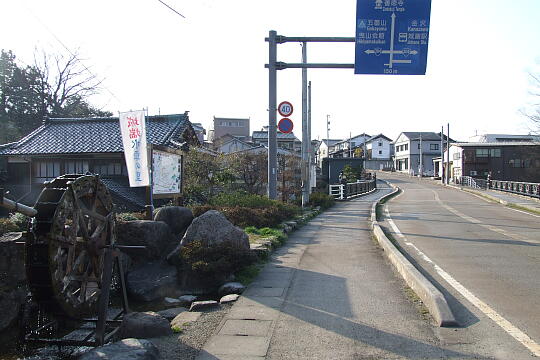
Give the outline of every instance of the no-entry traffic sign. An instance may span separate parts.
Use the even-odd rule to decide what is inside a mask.
[[[278,106],[278,111],[281,116],[286,117],[291,116],[293,112],[293,107],[291,103],[287,101],[282,101]]]
[[[279,121],[278,126],[279,131],[283,133],[291,133],[293,129],[293,123],[291,119],[287,118],[284,118]]]

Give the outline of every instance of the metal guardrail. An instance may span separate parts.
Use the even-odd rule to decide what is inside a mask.
[[[463,186],[467,186],[472,188],[481,189],[487,189],[488,187],[488,181],[483,179],[478,179],[468,176],[462,176],[458,178],[458,183]]]
[[[534,183],[510,181],[492,180],[488,181],[483,179],[476,179],[471,177],[463,176],[458,179],[460,185],[478,189],[489,189],[517,194],[531,197],[540,198],[540,183]]]
[[[501,191],[508,192],[531,197],[540,198],[540,183],[517,182],[511,181],[491,180],[491,189]]]
[[[376,188],[376,180],[374,179],[372,180],[358,181],[354,183],[341,184],[331,185],[329,187],[329,195],[333,197],[336,200],[345,200],[349,198],[353,198],[361,195],[371,191]]]

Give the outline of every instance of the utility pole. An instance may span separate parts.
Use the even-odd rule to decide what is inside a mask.
[[[327,119],[327,153],[328,171],[328,185],[330,185],[330,167],[331,169],[330,162],[330,145],[329,141],[330,121],[329,119],[330,115],[326,115]]]
[[[309,165],[309,154],[308,156],[309,146],[308,121],[307,116],[308,112],[307,105],[307,68],[302,68],[302,207],[305,207],[309,201],[309,177],[308,173]],[[302,42],[302,64],[307,64],[307,42]]]
[[[440,172],[441,182],[444,186],[445,182],[444,165],[444,126],[441,126],[440,146],[441,159],[440,166]]]
[[[422,139],[422,135],[420,132],[420,162],[419,160],[420,168],[420,176],[422,179],[423,173],[423,148]]]
[[[277,56],[277,32],[273,30],[269,32],[268,44],[269,42],[269,62],[268,66],[269,72],[269,105],[268,109],[269,113],[268,144],[268,185],[267,194],[270,199],[277,199],[277,125],[276,120],[277,104],[277,70],[276,66]]]
[[[311,109],[312,105],[311,96],[311,81],[309,81],[308,84],[308,137],[309,141],[308,146],[308,193],[311,194],[312,190],[312,169],[315,156],[313,147],[312,143],[311,128]]]
[[[447,157],[446,184],[449,184],[450,182],[450,154],[449,149],[450,151],[450,146],[449,139],[450,141],[449,132],[449,122],[447,125]]]

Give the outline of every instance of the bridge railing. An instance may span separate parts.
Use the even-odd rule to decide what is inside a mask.
[[[538,198],[540,198],[540,183],[517,182],[511,181],[491,180],[491,189],[523,195]]]
[[[333,197],[337,200],[345,200],[349,198],[353,198],[361,195],[371,191],[376,188],[376,179],[370,180],[359,180],[353,183],[341,184],[329,185],[329,195]]]
[[[490,189],[538,198],[540,198],[540,183],[519,182],[513,181],[492,180],[488,181],[483,179],[477,179],[467,176],[463,176],[458,179],[460,185],[478,189]]]
[[[472,188],[481,189],[486,189],[488,188],[488,184],[487,180],[482,179],[478,179],[468,176],[462,176],[458,178],[458,183],[463,186],[467,186]]]

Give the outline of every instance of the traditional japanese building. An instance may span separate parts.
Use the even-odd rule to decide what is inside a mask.
[[[43,183],[63,174],[83,174],[87,172],[98,174],[111,192],[114,200],[120,210],[141,210],[145,207],[146,187],[130,188],[129,184],[118,117],[108,117],[106,118],[54,118],[46,119],[41,126],[25,137],[16,142],[0,145],[0,185],[9,191],[10,198],[32,206],[43,187]],[[201,145],[186,113],[182,114],[151,116],[146,117],[147,142],[152,151],[176,155],[179,160],[179,168],[188,148]]]

